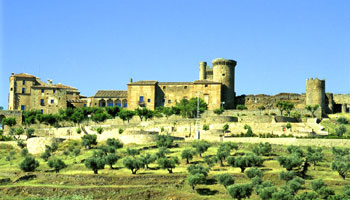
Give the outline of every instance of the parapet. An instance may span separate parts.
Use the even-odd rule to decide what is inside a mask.
[[[319,80],[321,79],[315,78],[316,79],[311,78],[309,79],[307,79],[306,82],[307,85],[311,85],[309,84],[321,87],[325,87],[325,79]]]
[[[213,60],[212,63],[213,66],[218,65],[227,65],[235,67],[237,63],[235,60],[226,59],[222,58],[217,58]]]

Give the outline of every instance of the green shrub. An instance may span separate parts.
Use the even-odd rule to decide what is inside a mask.
[[[168,134],[166,135],[157,135],[156,140],[157,146],[160,147],[164,147],[168,148],[172,147],[174,139]]]
[[[349,122],[346,118],[342,117],[339,117],[336,121],[340,124],[349,124]]]
[[[217,179],[218,183],[224,186],[225,188],[225,189],[229,186],[234,184],[235,181],[232,175],[225,173],[227,174],[222,174],[218,175],[216,179]]]
[[[103,153],[101,152],[97,152],[95,151],[93,156],[90,157],[86,159],[84,163],[86,167],[92,170],[93,170],[94,174],[98,174],[98,170],[103,169],[104,169],[106,162],[104,158],[103,157]]]
[[[164,147],[160,147],[159,149],[158,147],[158,152],[156,152],[156,156],[158,159],[161,158],[165,157],[167,153],[168,155],[170,152],[170,150],[168,148]]]
[[[140,150],[135,148],[127,148],[127,155],[135,157],[135,156],[140,154]]]
[[[119,156],[113,153],[110,154],[107,154],[109,155],[105,156],[105,163],[110,166],[111,169],[114,169],[113,166],[120,158]]]
[[[77,134],[80,134],[82,130],[81,129],[79,126],[76,130]]]
[[[203,126],[203,130],[207,131],[208,129],[209,131],[209,125],[204,124]]]
[[[281,180],[285,180],[287,182],[291,180],[295,177],[296,177],[296,172],[292,171],[281,171],[279,175],[279,177]]]
[[[158,164],[161,169],[167,169],[169,173],[173,173],[173,171],[172,171],[179,163],[178,157],[174,157],[166,158],[168,157],[165,157],[158,159]]]
[[[192,143],[192,147],[194,147],[196,152],[200,155],[201,158],[202,156],[202,154],[206,152],[211,145],[208,141],[202,140],[198,140],[200,141],[195,141]]]
[[[227,192],[229,193],[232,198],[235,198],[239,200],[241,199],[248,198],[250,197],[253,191],[253,186],[250,184],[234,184],[236,185],[232,185],[227,188]]]
[[[291,122],[287,122],[286,127],[288,129],[290,129],[292,127],[290,123]]]
[[[209,168],[206,168],[204,167],[200,164],[193,164],[195,165],[191,165],[187,167],[187,171],[192,175],[197,174],[203,174],[205,178],[206,177],[207,177],[209,172]]]
[[[186,179],[189,184],[192,188],[192,190],[194,190],[196,185],[205,183],[206,179],[204,175],[199,173],[197,174],[190,174]]]
[[[189,161],[192,160],[194,155],[195,155],[195,151],[192,149],[184,149],[181,154],[182,159],[186,159],[186,163],[189,164]]]
[[[60,159],[55,158],[51,159],[48,161],[48,165],[50,168],[54,168],[55,172],[57,173],[62,169],[66,168],[68,166]]]
[[[220,109],[215,109],[214,112],[215,114],[220,115],[224,112],[224,109],[222,108],[218,108]]]
[[[255,168],[251,168],[245,171],[246,176],[251,179],[255,177],[260,177],[260,179],[263,175],[263,173],[260,169],[253,167]]]
[[[87,134],[83,136],[82,139],[82,146],[87,147],[85,148],[91,149],[92,144],[93,145],[97,145],[97,136],[93,134]]]
[[[33,135],[35,130],[32,128],[27,128],[26,133],[27,139],[31,138]]]
[[[118,139],[112,138],[108,138],[106,144],[109,146],[111,146],[115,148],[115,149],[119,149],[123,147],[124,144]]]
[[[28,149],[27,148],[23,148],[21,152],[21,156],[24,157],[26,157],[28,154]]]
[[[278,161],[280,164],[282,166],[288,170],[289,171],[296,167],[300,167],[303,162],[303,158],[302,160],[298,155],[294,154],[293,154],[286,156],[282,156],[278,157]]]
[[[148,153],[144,155],[140,155],[142,156],[140,158],[146,167],[146,169],[149,169],[149,166],[148,165],[152,163],[157,159],[156,155],[152,154],[152,155]]]
[[[121,134],[124,132],[124,129],[121,128],[120,127],[118,131],[120,135]]]
[[[131,170],[132,174],[136,174],[136,173],[139,169],[144,168],[144,164],[142,160],[138,158],[130,157],[126,157],[123,161],[124,166],[129,169]]]
[[[96,130],[98,134],[102,134],[103,130],[103,128],[101,127],[97,127]]]
[[[27,156],[20,164],[19,166],[21,170],[23,170],[25,172],[33,172],[38,166],[39,168],[39,162],[35,160],[35,158],[31,156]]]
[[[258,145],[254,145],[252,149],[252,152],[256,154],[257,155],[261,155],[266,156],[270,155],[271,151],[272,151],[272,147],[270,143],[266,142],[264,143],[259,143]]]
[[[340,127],[335,129],[336,134],[338,137],[342,137],[346,132],[347,130],[345,126],[344,125],[340,125],[342,126],[338,126]]]
[[[247,110],[247,107],[245,105],[239,104],[236,106],[236,109],[241,110]]]

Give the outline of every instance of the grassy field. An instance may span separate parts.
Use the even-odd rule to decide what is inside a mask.
[[[170,148],[171,153],[167,156],[177,156],[180,160],[180,164],[174,169],[174,173],[169,174],[167,170],[159,169],[157,162],[150,165],[150,170],[140,169],[136,175],[132,175],[130,170],[125,168],[121,159],[115,164],[113,169],[106,165],[105,169],[99,170],[99,174],[95,175],[92,170],[85,167],[83,161],[93,154],[94,149],[88,150],[81,148],[81,154],[77,157],[64,155],[63,153],[69,146],[80,147],[80,141],[63,141],[53,156],[61,159],[69,166],[58,173],[53,172],[48,166],[46,162],[38,156],[35,158],[41,163],[35,172],[27,173],[22,172],[18,166],[23,159],[19,150],[7,145],[0,145],[0,179],[8,178],[12,179],[10,183],[0,183],[0,199],[25,199],[31,197],[43,197],[79,195],[93,199],[196,199],[232,199],[226,192],[225,188],[217,183],[215,177],[220,174],[225,173],[233,174],[236,183],[247,183],[251,181],[241,172],[239,168],[228,166],[226,162],[224,168],[217,163],[211,168],[206,184],[197,186],[195,191],[188,185],[185,179],[188,174],[186,160],[180,159],[182,150],[191,147],[191,143],[181,142],[176,142],[178,147]],[[307,177],[305,187],[297,193],[311,190],[310,181],[316,179],[322,179],[338,194],[344,185],[350,184],[350,179],[343,180],[336,172],[331,170],[330,165],[334,157],[330,148],[323,148],[324,159],[314,171],[312,166],[307,173]],[[286,183],[279,179],[279,174],[283,169],[278,162],[276,157],[287,154],[286,146],[272,145],[273,149],[272,156],[264,157],[264,162],[261,168],[264,172],[263,180],[268,180],[278,187]],[[118,154],[125,158],[126,154],[126,148],[131,147],[141,149],[141,154],[148,153],[154,153],[158,151],[157,147],[153,143],[148,145],[129,145],[117,150]],[[238,150],[233,150],[231,154],[236,155],[242,152],[250,152],[254,144],[238,144]],[[212,145],[204,155],[216,155],[219,144],[212,143]],[[18,178],[29,174],[33,174],[37,177],[30,180],[16,181]],[[195,156],[191,163],[201,163],[206,166],[201,157]],[[6,157],[10,151],[15,151],[14,159],[7,162]],[[260,199],[254,191],[250,199]],[[306,147],[302,148],[306,153]]]

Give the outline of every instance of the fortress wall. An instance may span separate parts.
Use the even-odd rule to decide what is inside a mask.
[[[348,104],[349,107],[350,103],[350,94],[333,94],[333,99],[335,104]]]

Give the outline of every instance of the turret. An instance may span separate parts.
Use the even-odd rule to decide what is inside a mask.
[[[213,71],[213,81],[222,83],[222,101],[225,102],[224,107],[228,109],[233,109],[235,106],[235,91],[234,87],[235,71],[236,61],[221,58],[217,58],[212,61]]]
[[[325,113],[325,80],[319,80],[318,78],[314,79],[311,78],[306,80],[306,105],[316,105],[316,104],[320,106],[320,110],[322,115],[326,114]]]
[[[199,80],[205,80],[206,78],[206,71],[207,63],[205,62],[200,62],[200,67]]]

